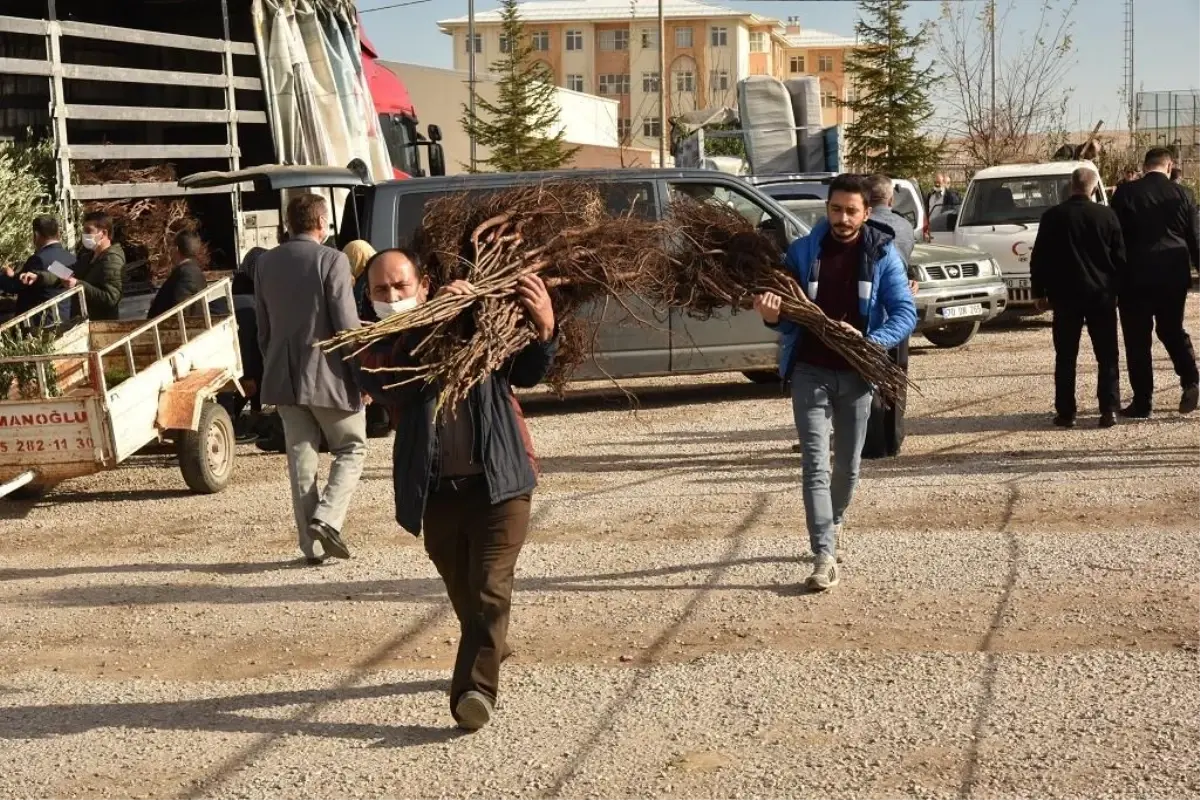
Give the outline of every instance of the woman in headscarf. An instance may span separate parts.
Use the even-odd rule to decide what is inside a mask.
[[[376,253],[375,249],[367,242],[359,239],[348,242],[342,251],[347,255],[351,266],[355,304],[359,310],[360,316],[363,316],[364,298],[366,294],[366,285],[365,268],[367,263]],[[367,319],[374,319],[368,315]]]

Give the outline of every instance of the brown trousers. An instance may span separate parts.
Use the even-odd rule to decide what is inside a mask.
[[[525,496],[495,505],[490,505],[485,480],[481,476],[457,481],[443,481],[441,487],[429,496],[423,521],[425,549],[442,578],[460,625],[460,641],[451,684],[450,701],[452,713],[462,693],[478,691],[494,702],[497,696],[500,666],[507,653],[507,634],[516,561],[527,534],[530,517],[530,496]]]

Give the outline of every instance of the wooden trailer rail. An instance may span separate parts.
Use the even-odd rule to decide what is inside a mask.
[[[232,313],[233,305],[232,282],[227,278],[209,285],[206,289],[147,322],[114,342],[96,351],[99,365],[103,366],[103,358],[118,350],[124,354],[128,373],[127,378],[134,378],[138,373],[137,360],[134,353],[134,341],[148,333],[153,335],[155,361],[159,361],[187,345],[190,340],[188,321],[204,320],[202,335],[220,325],[232,325],[236,336],[236,320]],[[162,326],[169,321],[177,321],[179,328],[180,342],[178,347],[164,352]],[[215,324],[210,306],[211,301],[224,297],[229,314]],[[106,393],[108,389],[104,373],[101,369],[99,390]],[[201,313],[199,318],[190,316],[186,312],[198,305]]]
[[[216,39],[113,26],[87,24],[58,19],[53,1],[45,4],[49,19],[33,19],[0,15],[0,32],[46,37],[45,59],[0,57],[0,75],[43,76],[49,80],[51,117],[56,145],[56,192],[66,221],[72,218],[68,212],[72,201],[79,201],[221,193],[230,194],[236,243],[243,238],[239,190],[252,190],[252,185],[187,190],[174,182],[83,184],[72,183],[72,160],[103,160],[226,159],[230,170],[241,168],[238,124],[266,125],[269,121],[266,112],[237,109],[236,91],[262,92],[262,78],[236,76],[233,57],[258,55],[254,43],[231,40],[228,22],[228,10],[224,0],[212,4],[225,15],[225,39]],[[162,70],[63,62],[61,40],[65,37],[219,54],[222,58],[219,74],[188,70]],[[175,85],[225,90],[225,109],[117,106],[67,102],[64,81]],[[224,126],[226,142],[219,144],[71,144],[68,135],[67,120],[212,124]]]
[[[59,381],[49,381],[47,365],[75,362],[69,369],[55,368],[60,382],[66,373],[83,372],[72,385],[86,384],[96,393],[107,394],[109,390],[105,369],[105,359],[120,351],[128,371],[124,379],[134,378],[142,369],[135,354],[135,345],[140,337],[153,336],[153,361],[160,361],[176,353],[196,337],[221,326],[232,326],[236,337],[236,320],[232,313],[233,306],[232,283],[228,277],[209,285],[206,289],[100,348],[88,346],[84,349],[50,354],[0,357],[0,364],[35,364],[38,381],[38,396],[24,399],[52,400],[49,387]],[[0,326],[0,333],[17,328],[43,313],[56,312],[58,305],[78,296],[85,323],[94,326],[106,324],[87,319],[86,298],[81,287],[75,287]],[[209,303],[223,298],[230,313],[215,320]],[[176,334],[174,324],[178,325],[178,345],[164,347],[165,334]],[[188,314],[198,306],[200,314]],[[6,394],[0,394],[0,403],[5,400]],[[241,367],[239,352],[238,371]]]

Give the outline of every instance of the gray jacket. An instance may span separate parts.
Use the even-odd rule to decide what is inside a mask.
[[[362,408],[361,395],[351,370],[340,353],[326,354],[317,345],[340,331],[360,327],[360,321],[354,304],[350,266],[347,257],[339,251],[323,246],[310,237],[299,236],[263,254],[257,262],[255,290],[258,339],[264,362],[260,395],[264,403],[278,405],[299,405],[354,411]]]
[[[879,205],[871,208],[869,219],[888,227],[894,235],[894,246],[907,267],[910,261],[915,244],[915,234],[913,226],[903,217],[896,213],[888,206]]]

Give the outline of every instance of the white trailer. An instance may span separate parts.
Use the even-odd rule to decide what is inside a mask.
[[[232,472],[235,444],[233,425],[226,411],[213,399],[224,387],[237,388],[236,378],[243,374],[235,316],[214,313],[208,303],[224,297],[227,310],[233,307],[231,284],[226,278],[150,321],[101,321],[88,319],[83,290],[76,288],[0,326],[0,338],[12,341],[47,329],[52,337],[48,353],[0,357],[0,498],[16,492],[27,496],[39,494],[64,480],[112,468],[154,441],[174,440],[185,484],[196,493],[212,493],[224,489]],[[82,318],[43,330],[33,324],[73,297],[79,298]]]

